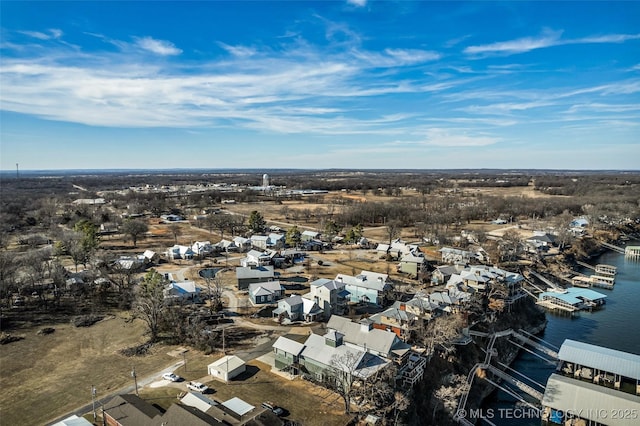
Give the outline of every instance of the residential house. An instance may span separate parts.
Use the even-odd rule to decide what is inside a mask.
[[[165,299],[172,302],[198,302],[201,289],[192,281],[179,281],[169,283],[164,290]]]
[[[402,302],[397,305],[389,308],[382,312],[370,316],[369,318],[373,323],[373,328],[392,332],[405,341],[409,336],[411,330],[416,324],[418,317],[406,309],[407,305]]]
[[[470,293],[477,291],[486,291],[494,284],[502,284],[506,286],[509,292],[509,297],[515,296],[520,293],[521,284],[524,279],[522,275],[497,268],[483,265],[476,265],[466,267],[457,274],[452,274],[445,287],[449,292],[454,291],[460,291]]]
[[[322,380],[332,375],[337,370],[350,374],[357,380],[367,378],[394,362],[398,364],[404,381],[405,376],[413,382],[422,377],[425,362],[415,362],[409,365],[408,360],[413,359],[410,345],[401,341],[394,332],[373,328],[371,320],[358,323],[352,322],[348,319],[333,315],[327,325],[327,331],[324,335],[312,334],[302,343],[281,336],[273,345],[275,360],[274,368],[315,380]]]
[[[432,273],[432,280],[431,278],[432,285],[439,285],[447,283],[451,276],[460,272],[464,267],[458,264],[459,265],[445,265],[437,266]]]
[[[321,318],[323,313],[322,309],[314,301],[295,295],[278,301],[278,307],[273,312],[273,317],[281,321],[286,319],[290,321],[297,321],[314,322]]]
[[[377,273],[363,270],[360,274],[354,277],[344,274],[337,274],[335,280],[345,284],[345,288],[349,293],[349,301],[355,303],[363,303],[381,306],[386,295],[392,288],[392,283],[389,279],[387,274]]]
[[[52,426],[91,426],[94,424],[82,417],[78,417],[77,415],[73,415],[71,416],[66,418],[58,422],[51,425]]]
[[[160,258],[159,254],[151,250],[145,250],[141,257],[144,259],[145,264],[154,264],[158,262],[159,262]]]
[[[303,295],[302,297],[313,301],[319,305],[324,312],[324,317],[327,321],[331,315],[336,314],[340,315],[345,313],[347,308],[347,302],[349,298],[349,293],[345,288],[345,283],[337,280],[330,280],[325,278],[321,278],[310,283],[310,292]]]
[[[267,250],[265,251],[260,251],[252,249],[247,253],[245,258],[241,259],[241,265],[246,267],[247,266],[264,266],[272,264],[272,259],[276,252]]]
[[[398,266],[398,271],[400,272],[409,274],[417,278],[427,265],[427,262],[423,254],[419,252],[410,252],[401,256],[399,265]]]
[[[176,222],[183,221],[184,219],[182,216],[174,214],[164,214],[160,216],[161,219],[166,222]]]
[[[269,238],[269,236],[263,235],[252,235],[250,238],[251,243],[253,248],[264,250],[271,247],[271,242]]]
[[[304,242],[308,241],[319,240],[321,235],[319,232],[308,230],[306,230],[301,233],[301,241]]]
[[[103,414],[106,425],[111,426],[139,426],[152,425],[154,419],[158,419],[162,417],[162,413],[159,409],[145,401],[141,398],[133,394],[124,394],[115,396],[103,406]]]
[[[225,240],[227,239],[223,239],[215,245],[215,249],[220,252],[236,252],[240,250],[235,242],[236,241]]]
[[[350,320],[349,318],[333,315],[327,323],[327,329],[335,330],[343,335],[344,342],[348,345],[365,349],[371,353],[399,363],[405,358],[410,349],[410,345],[404,342],[394,333],[389,331],[378,329],[373,327],[374,322],[369,319],[364,319],[357,323]]]
[[[281,249],[285,247],[286,236],[284,234],[274,233],[270,233],[268,237],[268,243],[267,248],[274,249],[272,250],[277,250]]]
[[[150,426],[173,425],[196,426],[223,425],[223,421],[217,419],[203,411],[201,407],[196,407],[177,403],[171,404],[167,410],[163,413],[160,409],[144,400],[138,396],[133,394],[116,395],[103,406],[104,423],[108,426]],[[206,411],[210,411],[215,408],[213,407]],[[188,400],[193,402],[193,397]]]
[[[299,366],[300,356],[305,346],[303,344],[288,338],[280,336],[272,346],[275,355],[274,366],[277,370],[289,372],[294,375],[299,375]]]
[[[444,247],[439,250],[441,254],[443,263],[454,264],[468,264],[471,259],[475,259],[475,256],[473,252],[448,247]]]
[[[239,236],[233,237],[233,241],[240,252],[245,252],[251,249],[252,245],[252,243],[250,239]]]
[[[536,252],[537,251],[548,251],[551,247],[555,245],[556,239],[554,235],[548,233],[542,232],[535,232],[534,235],[525,240],[528,251]]]
[[[197,256],[201,258],[212,253],[214,250],[214,248],[210,242],[211,241],[196,241],[196,242],[192,244],[192,250],[195,256]]]
[[[173,260],[178,259],[193,259],[194,255],[192,248],[188,246],[178,245],[174,245],[168,249],[166,254],[168,258]]]
[[[236,267],[236,276],[238,283],[238,290],[247,290],[251,283],[256,283],[270,281],[274,280],[275,274],[273,266],[261,266],[257,267]]]
[[[284,297],[285,293],[285,288],[281,285],[279,281],[266,281],[268,282],[251,283],[248,288],[250,301],[255,305],[272,303]]]

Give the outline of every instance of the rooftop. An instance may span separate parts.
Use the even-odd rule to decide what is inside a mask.
[[[562,345],[558,355],[561,360],[617,374],[640,381],[640,355],[633,354],[590,344],[567,339]]]

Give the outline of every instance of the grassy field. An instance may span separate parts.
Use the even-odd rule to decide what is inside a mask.
[[[144,342],[144,325],[139,320],[131,321],[125,316],[112,316],[88,328],[76,328],[68,322],[48,325],[55,328],[55,332],[48,335],[37,335],[38,327],[21,329],[13,333],[24,336],[24,340],[0,346],[0,365],[2,369],[0,385],[3,391],[0,397],[0,425],[41,425],[82,405],[91,402],[91,386],[95,385],[98,397],[112,393],[125,386],[133,384],[130,373],[134,365],[139,378],[151,374],[180,360],[167,355],[174,347],[157,345],[148,356],[128,358],[119,354],[118,350]]]
[[[210,388],[214,389],[214,393],[207,396],[220,402],[228,400],[234,397],[238,397],[255,406],[259,406],[263,401],[271,401],[289,411],[288,419],[301,421],[305,426],[335,426],[347,424],[350,418],[342,412],[343,402],[338,395],[308,382],[298,379],[291,381],[269,372],[270,367],[258,361],[252,361],[247,364],[247,372],[227,384],[217,381],[211,381],[205,382]],[[147,387],[141,391],[140,396],[149,402],[165,408],[177,401],[177,396],[186,390],[184,383],[161,387]],[[188,364],[188,373],[184,374],[182,367],[175,372],[188,378],[195,376],[203,377],[207,372],[206,365],[197,366]]]

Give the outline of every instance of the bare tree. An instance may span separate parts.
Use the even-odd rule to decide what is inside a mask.
[[[341,355],[333,355],[330,362],[331,367],[325,379],[329,387],[336,391],[343,399],[345,406],[345,413],[348,414],[351,412],[351,400],[354,390],[354,385],[357,379],[355,373],[361,358],[361,353],[349,351]]]
[[[139,220],[131,220],[131,219],[124,222],[121,229],[124,234],[129,236],[132,240],[134,248],[136,247],[138,239],[145,234],[148,230],[148,226],[146,223]]]
[[[389,240],[389,244],[391,244],[393,240],[400,236],[401,234],[402,227],[402,223],[399,221],[395,220],[392,220],[388,221],[386,226],[386,230]]]
[[[221,311],[223,307],[222,297],[224,289],[222,279],[217,273],[213,278],[205,278],[206,283],[207,287],[208,295],[210,302],[209,308],[211,313]]]
[[[436,414],[439,406],[442,406],[449,416],[453,416],[456,410],[460,396],[468,390],[468,385],[465,376],[461,375],[453,375],[446,378],[445,383],[433,393],[433,399],[435,400],[434,409],[432,416],[432,424],[436,424]]]
[[[168,228],[171,233],[174,237],[174,241],[177,246],[178,243],[178,237],[182,235],[182,229],[180,225],[174,223],[169,225]]]
[[[166,282],[163,276],[159,273],[152,269],[145,276],[139,287],[133,309],[135,316],[143,320],[147,325],[150,336],[150,341],[153,342],[157,340],[163,315],[167,307],[164,296],[164,290]]]
[[[464,325],[464,320],[460,314],[450,314],[452,315],[443,316],[432,319],[420,332],[423,342],[429,353],[433,353],[436,347],[449,343],[459,335],[460,331]]]

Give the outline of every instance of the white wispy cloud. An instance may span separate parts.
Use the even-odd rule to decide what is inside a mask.
[[[241,57],[249,57],[255,55],[258,51],[254,48],[246,46],[239,46],[241,45],[234,46],[226,44],[227,43],[218,42],[219,46],[234,56]]]
[[[396,141],[392,143],[393,145],[418,147],[429,146],[456,147],[474,147],[492,145],[502,141],[498,137],[471,131],[463,131],[445,128],[430,128],[425,131],[424,138],[416,141]]]
[[[59,29],[49,29],[48,32],[32,31],[19,31],[17,32],[28,36],[34,38],[41,40],[46,40],[59,39],[64,33]]]
[[[485,105],[470,105],[459,109],[462,111],[484,114],[508,114],[514,111],[523,111],[535,108],[539,108],[553,105],[553,102],[543,101],[537,101],[533,102],[522,102],[500,103]]]
[[[146,37],[134,37],[135,44],[142,49],[159,55],[168,56],[178,55],[182,53],[182,50],[178,48],[171,42],[163,40],[158,40],[148,36]]]
[[[626,41],[640,39],[640,34],[610,34],[570,39],[564,39],[561,37],[564,31],[545,29],[540,36],[527,37],[506,41],[496,42],[487,44],[468,46],[462,51],[469,55],[505,55],[523,53],[533,50],[561,45],[584,44],[617,43],[622,43]]]
[[[480,54],[497,54],[504,53],[508,54],[521,53],[536,49],[553,46],[559,43],[562,31],[545,30],[542,35],[535,37],[528,37],[507,41],[498,42],[482,45],[469,46],[464,49],[464,53],[473,55]]]

